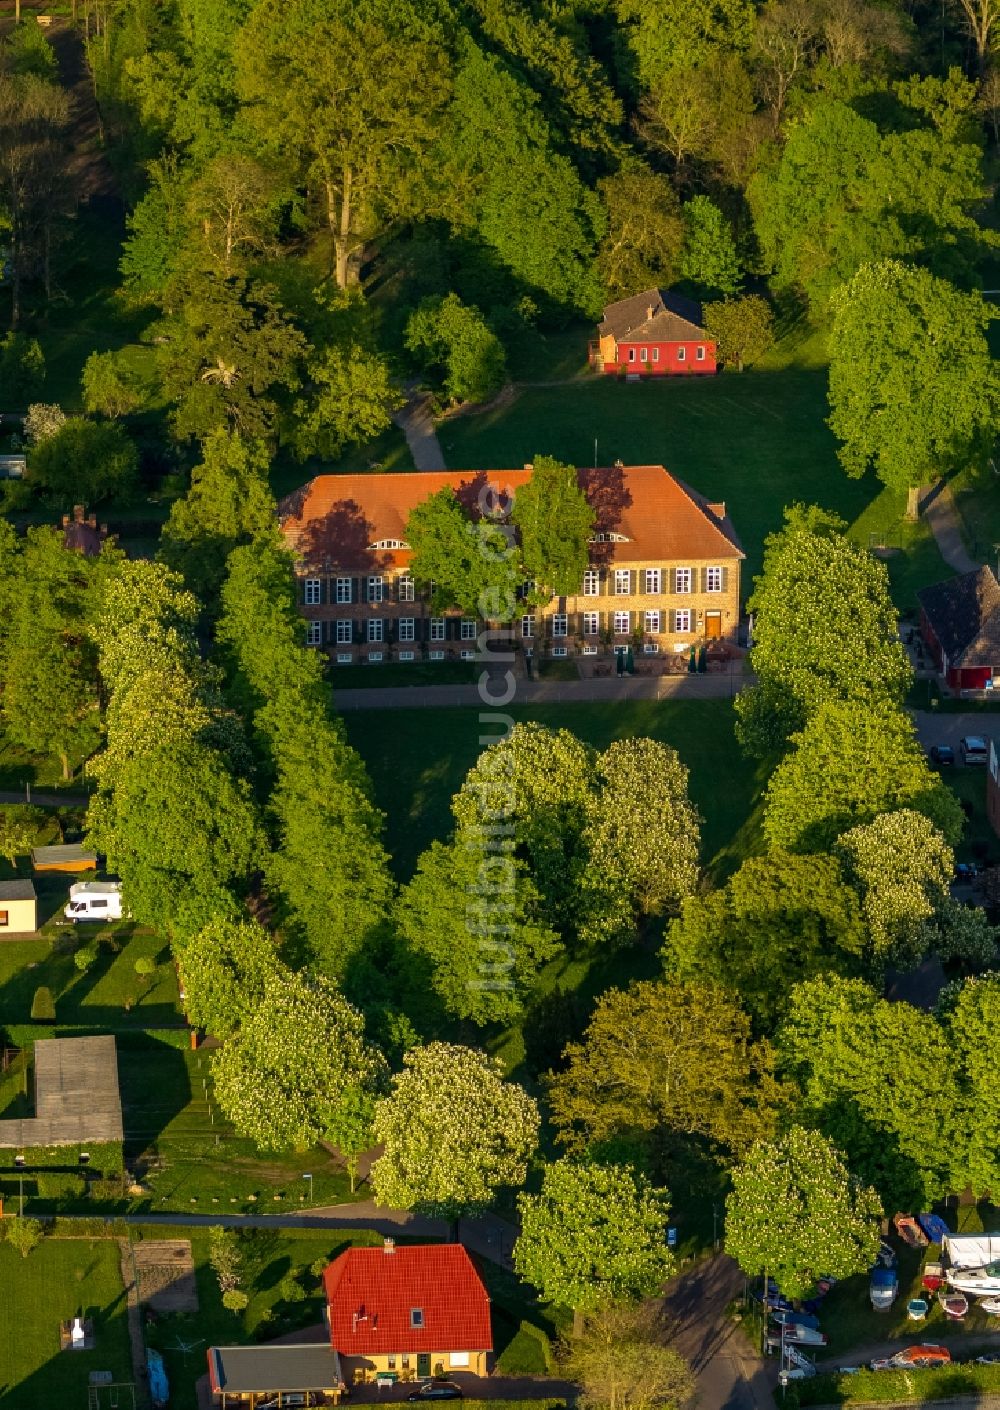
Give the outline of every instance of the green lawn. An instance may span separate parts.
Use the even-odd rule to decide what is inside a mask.
[[[600,750],[617,739],[644,734],[673,745],[691,772],[690,793],[704,816],[702,857],[716,873],[728,872],[757,847],[753,807],[764,778],[763,770],[743,756],[734,739],[731,701],[688,701],[684,700],[548,705],[510,709],[514,720],[535,720],[552,728],[565,727]],[[494,735],[496,726],[481,726],[479,709],[455,708],[350,712],[343,719],[351,742],[363,755],[372,777],[377,801],[387,814],[387,840],[398,875],[404,880],[412,874],[417,857],[433,839],[444,837],[451,827],[450,800],[481,751],[480,735]]]
[[[4,942],[0,947],[0,1024],[25,1024],[29,1019],[33,995],[39,986],[49,987],[55,1001],[57,1023],[72,1026],[84,1025],[98,1030],[123,1027],[158,1028],[183,1022],[179,1007],[176,974],[165,943],[151,934],[130,935],[131,926],[106,929],[98,926],[82,926],[53,940],[43,939]],[[76,970],[72,951],[99,934],[104,937],[97,960],[83,974]],[[140,977],[134,969],[139,958],[153,958],[158,965],[154,976]]]
[[[5,1243],[0,1244],[0,1283],[4,1290],[5,1315],[0,1320],[0,1405],[8,1410],[52,1410],[56,1407],[86,1407],[88,1376],[93,1370],[111,1370],[118,1381],[132,1381],[127,1325],[117,1243],[107,1240],[48,1238],[24,1260]],[[96,1344],[93,1351],[73,1353],[59,1351],[59,1323],[80,1313],[94,1321]]]
[[[848,479],[836,459],[834,437],[827,427],[826,376],[823,370],[785,368],[699,379],[669,379],[630,385],[595,377],[573,385],[528,389],[498,409],[445,423],[439,432],[448,465],[473,469],[521,465],[543,452],[583,465],[593,464],[596,438],[598,462],[661,463],[709,498],[725,500],[745,548],[744,594],[761,565],[764,537],[781,524],[783,507],[795,501],[816,502],[843,515],[860,541],[900,541],[902,563],[891,566],[901,608],[910,607],[915,587],[947,575],[943,563],[922,526],[902,536],[902,497],[891,495],[871,476],[860,482]]]

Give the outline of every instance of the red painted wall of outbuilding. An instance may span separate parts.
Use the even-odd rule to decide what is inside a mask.
[[[717,368],[715,344],[708,340],[683,342],[655,343],[616,343],[616,361],[605,361],[604,374],[625,372],[648,376],[677,375],[702,375],[715,372]],[[700,346],[705,349],[705,356],[700,362],[697,358],[697,350]],[[647,362],[641,362],[641,351],[644,347],[647,351]],[[629,360],[629,350],[635,350],[635,362]],[[679,349],[684,349],[683,361],[677,357]],[[658,361],[652,361],[654,348],[658,353]]]

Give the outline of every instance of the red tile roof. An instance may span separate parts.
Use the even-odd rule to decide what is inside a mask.
[[[492,1351],[490,1299],[469,1255],[461,1244],[396,1247],[390,1254],[381,1248],[351,1248],[334,1260],[323,1273],[329,1311],[331,1344],[341,1356],[454,1351]],[[414,1328],[412,1312],[422,1312],[422,1327]]]
[[[279,512],[285,540],[307,569],[375,573],[407,566],[412,556],[410,549],[376,549],[373,545],[388,540],[405,541],[406,521],[413,507],[446,486],[472,509],[489,497],[505,501],[530,479],[531,468],[515,470],[385,473],[318,476],[280,503]],[[594,560],[631,562],[645,560],[714,561],[744,556],[724,505],[711,504],[659,465],[606,467],[578,470],[579,481],[597,514],[596,532],[621,534],[627,542],[601,544]]]

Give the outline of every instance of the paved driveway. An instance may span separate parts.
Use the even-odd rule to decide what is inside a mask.
[[[1000,741],[1000,711],[996,714],[981,712],[955,713],[940,713],[933,711],[915,711],[914,716],[918,736],[924,748],[928,749],[933,745],[949,744],[957,751],[959,740],[966,735],[979,735],[988,739],[992,737]]]

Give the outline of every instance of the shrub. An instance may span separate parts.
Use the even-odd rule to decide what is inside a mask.
[[[79,972],[84,973],[95,963],[99,955],[100,945],[95,939],[80,946],[75,952],[73,957],[75,967]]]
[[[306,1293],[294,1273],[288,1273],[281,1280],[279,1287],[279,1292],[282,1299],[287,1302],[292,1303],[303,1302],[306,1298]]]
[[[237,1288],[231,1288],[222,1294],[222,1304],[228,1311],[237,1312],[245,1310],[248,1305],[249,1299],[247,1293]]]
[[[98,501],[114,494],[128,493],[133,487],[137,476],[138,458],[134,443],[116,422],[92,422],[82,418],[73,418],[36,445],[30,460],[30,477],[63,502]]]
[[[543,1331],[527,1322],[522,1322],[517,1332],[497,1360],[497,1369],[505,1374],[516,1375],[535,1374],[544,1375],[550,1370],[549,1342]]]
[[[36,1022],[54,1023],[56,1018],[55,1003],[50,989],[45,986],[39,986],[36,990],[33,997],[30,1014],[32,1020]]]
[[[7,1228],[7,1240],[25,1259],[41,1240],[43,1231],[42,1225],[39,1221],[29,1218],[19,1217],[9,1221]]]
[[[137,975],[141,977],[147,977],[155,974],[157,967],[155,960],[148,956],[140,956],[135,962],[134,968]]]
[[[58,433],[66,423],[66,415],[57,404],[34,403],[29,405],[23,426],[25,441],[29,447],[36,446]]]

